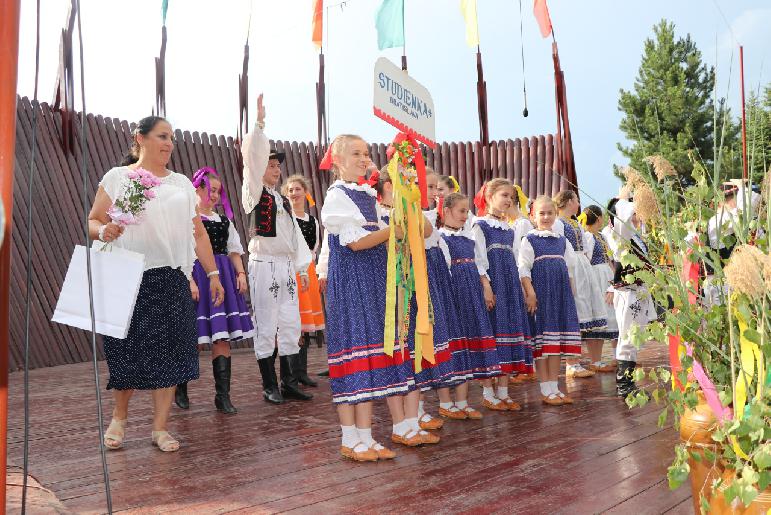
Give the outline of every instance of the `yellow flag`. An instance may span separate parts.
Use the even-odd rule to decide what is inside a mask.
[[[461,11],[465,20],[466,28],[466,42],[469,47],[474,47],[479,45],[479,37],[477,15],[477,4],[476,0],[461,0]]]

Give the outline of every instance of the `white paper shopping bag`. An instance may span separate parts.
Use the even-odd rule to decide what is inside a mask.
[[[122,339],[127,336],[144,270],[144,255],[142,254],[111,246],[109,250],[99,251],[102,242],[95,242],[91,255],[94,309],[97,333]],[[52,321],[91,331],[91,320],[89,302],[86,255],[86,247],[78,245],[75,249],[62,287]]]

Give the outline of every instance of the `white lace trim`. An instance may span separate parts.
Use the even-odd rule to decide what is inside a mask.
[[[532,234],[541,237],[559,237],[559,235],[552,231],[544,230],[533,229],[527,232],[527,234]]]
[[[348,189],[358,191],[362,191],[367,193],[371,196],[376,197],[377,193],[370,185],[366,184],[361,185],[353,183],[349,183],[338,179],[329,188],[336,186],[342,186]]]
[[[511,226],[506,222],[495,218],[489,215],[483,217],[479,217],[475,218],[474,222],[476,223],[480,221],[484,221],[492,227],[505,230],[513,230]]]
[[[459,230],[455,231],[451,229],[442,226],[439,230],[440,233],[450,236],[461,236],[466,237],[470,239],[474,239],[473,238],[469,230],[464,227]]]
[[[340,245],[346,246],[359,240],[369,234],[369,231],[360,226],[352,224],[347,224],[341,228],[339,234],[339,239]]]

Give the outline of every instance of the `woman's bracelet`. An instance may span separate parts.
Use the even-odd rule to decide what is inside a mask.
[[[207,273],[207,277],[209,277],[209,278],[216,275],[218,276],[220,274],[219,270],[215,270]]]
[[[104,233],[107,227],[107,224],[105,224],[101,226],[98,231],[98,239],[103,242],[105,242],[104,237]]]

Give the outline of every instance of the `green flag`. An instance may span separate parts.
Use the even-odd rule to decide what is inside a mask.
[[[165,27],[166,23],[166,20],[168,8],[168,0],[162,0],[162,16],[163,24]]]
[[[378,46],[380,50],[396,47],[404,46],[404,0],[383,0],[381,5],[376,14],[376,27],[378,34]]]

